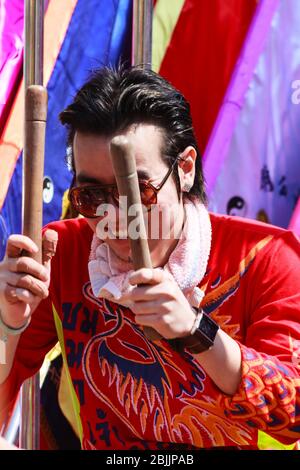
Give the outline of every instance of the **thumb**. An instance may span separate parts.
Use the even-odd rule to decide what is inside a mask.
[[[58,241],[58,233],[53,230],[49,229],[44,232],[42,242],[42,256],[43,264],[50,272],[50,266],[52,257],[55,255]]]

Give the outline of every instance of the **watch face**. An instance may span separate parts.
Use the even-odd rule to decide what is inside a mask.
[[[208,337],[209,339],[213,341],[219,328],[219,327],[208,315],[204,314],[203,315],[198,329],[202,332],[201,333]]]
[[[209,349],[213,346],[216,335],[219,328],[218,324],[206,314],[201,310],[202,316],[200,320],[200,323],[194,334],[182,338],[178,338],[177,341],[178,350],[181,351],[187,349],[190,353],[194,354],[198,354],[205,351]]]

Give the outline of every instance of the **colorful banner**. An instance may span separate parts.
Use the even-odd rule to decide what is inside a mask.
[[[300,123],[300,105],[293,100],[294,90],[293,85],[300,76],[300,13],[298,0],[280,0],[278,9],[275,13],[263,52],[260,56],[252,79],[248,87],[242,108],[229,147],[228,155],[221,168],[215,184],[210,193],[210,209],[217,212],[253,218],[272,223],[283,227],[287,227],[300,193],[300,161],[299,157],[300,139],[299,129]]]
[[[154,12],[153,45],[153,64],[156,69],[186,96],[190,103],[195,128],[201,152],[203,153],[212,129],[246,35],[257,5],[257,0],[175,0],[172,9],[168,0],[157,0]]]
[[[20,78],[20,73],[22,68],[23,52],[24,30],[23,12],[24,8],[23,4],[23,0],[0,0],[0,88],[0,136],[6,119],[7,119],[10,107],[12,101]]]
[[[45,28],[47,21],[53,24],[49,31],[48,47],[45,52],[45,76],[49,97],[46,137],[45,171],[44,186],[44,225],[52,220],[59,219],[62,211],[62,198],[64,191],[69,187],[71,176],[65,162],[66,146],[66,136],[64,128],[59,123],[58,114],[72,99],[77,90],[83,83],[93,69],[108,64],[116,64],[121,56],[126,59],[130,58],[131,18],[131,0],[121,0],[110,2],[103,0],[64,0],[64,9],[60,0],[51,0],[46,13]],[[21,232],[22,170],[22,157],[18,158],[22,143],[23,116],[21,111],[22,107],[22,97],[18,96],[6,127],[6,133],[0,145],[0,202],[5,199],[0,216],[0,260],[3,255],[7,237],[11,233],[17,233]],[[13,173],[6,197],[5,188],[7,179]],[[60,32],[56,40],[53,32],[59,28]]]
[[[297,205],[292,215],[289,225],[288,229],[293,230],[300,238],[300,196],[299,196]]]

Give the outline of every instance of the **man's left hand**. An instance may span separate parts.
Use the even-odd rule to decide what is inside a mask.
[[[136,322],[142,326],[148,326],[153,328],[165,338],[170,339],[187,336],[189,335],[193,327],[195,320],[195,314],[186,298],[171,274],[159,268],[152,269],[142,268],[132,273],[129,280],[130,283],[135,286],[133,290],[122,297],[122,301],[125,300],[135,315]]]

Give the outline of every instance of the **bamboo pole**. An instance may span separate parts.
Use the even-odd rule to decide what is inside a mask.
[[[152,68],[152,33],[153,11],[153,0],[134,0],[133,5],[132,36],[132,65],[139,65],[145,68]],[[135,161],[132,146],[128,143],[117,138],[112,142],[111,151],[114,169],[120,193],[127,196],[129,202],[136,204],[140,203],[140,197],[137,193],[139,189],[135,165]],[[140,239],[136,241],[130,239],[131,248],[133,257],[134,270],[143,267],[152,268],[151,259],[147,241]],[[152,340],[157,340],[161,338],[160,334],[150,327],[145,327],[144,332],[147,337]],[[135,174],[129,181],[128,174],[125,178],[122,174],[124,168],[131,169]],[[140,218],[140,227],[144,226],[143,216],[141,211]],[[127,179],[126,184],[122,185],[122,181]],[[113,158],[115,154],[118,158]]]
[[[152,68],[152,31],[153,9],[153,0],[134,0],[133,5],[132,39],[132,65],[140,65],[146,68]]]
[[[43,85],[43,68],[44,28],[44,0],[25,0],[25,36],[24,59],[24,72],[25,90],[29,86],[34,84]]]
[[[28,236],[39,246],[39,252],[35,257],[36,261],[42,262],[42,253],[41,236],[43,209],[43,176],[45,135],[47,108],[47,92],[43,85],[43,35],[44,13],[44,0],[25,0],[25,44],[24,67],[25,97],[25,131],[23,158],[23,212],[22,216],[23,224],[23,234]],[[21,400],[20,447],[30,450],[39,449],[40,428],[39,424],[40,416],[40,400],[39,373],[34,376],[22,385]]]
[[[132,65],[139,65],[145,68],[152,68],[152,33],[153,11],[153,0],[133,0],[133,7],[132,32]],[[115,175],[120,193],[128,198],[128,205],[133,204],[140,204],[140,199],[138,181],[135,166],[135,160],[132,147],[129,143],[117,137],[112,141],[111,148],[111,152]],[[134,270],[144,267],[152,268],[152,264],[147,241],[141,238],[137,240],[130,240],[131,249],[133,257]],[[144,327],[144,334],[151,340],[157,340],[161,338],[160,334],[150,327]],[[143,216],[141,211],[139,215],[140,225],[145,233]],[[125,170],[132,171],[130,179]]]

